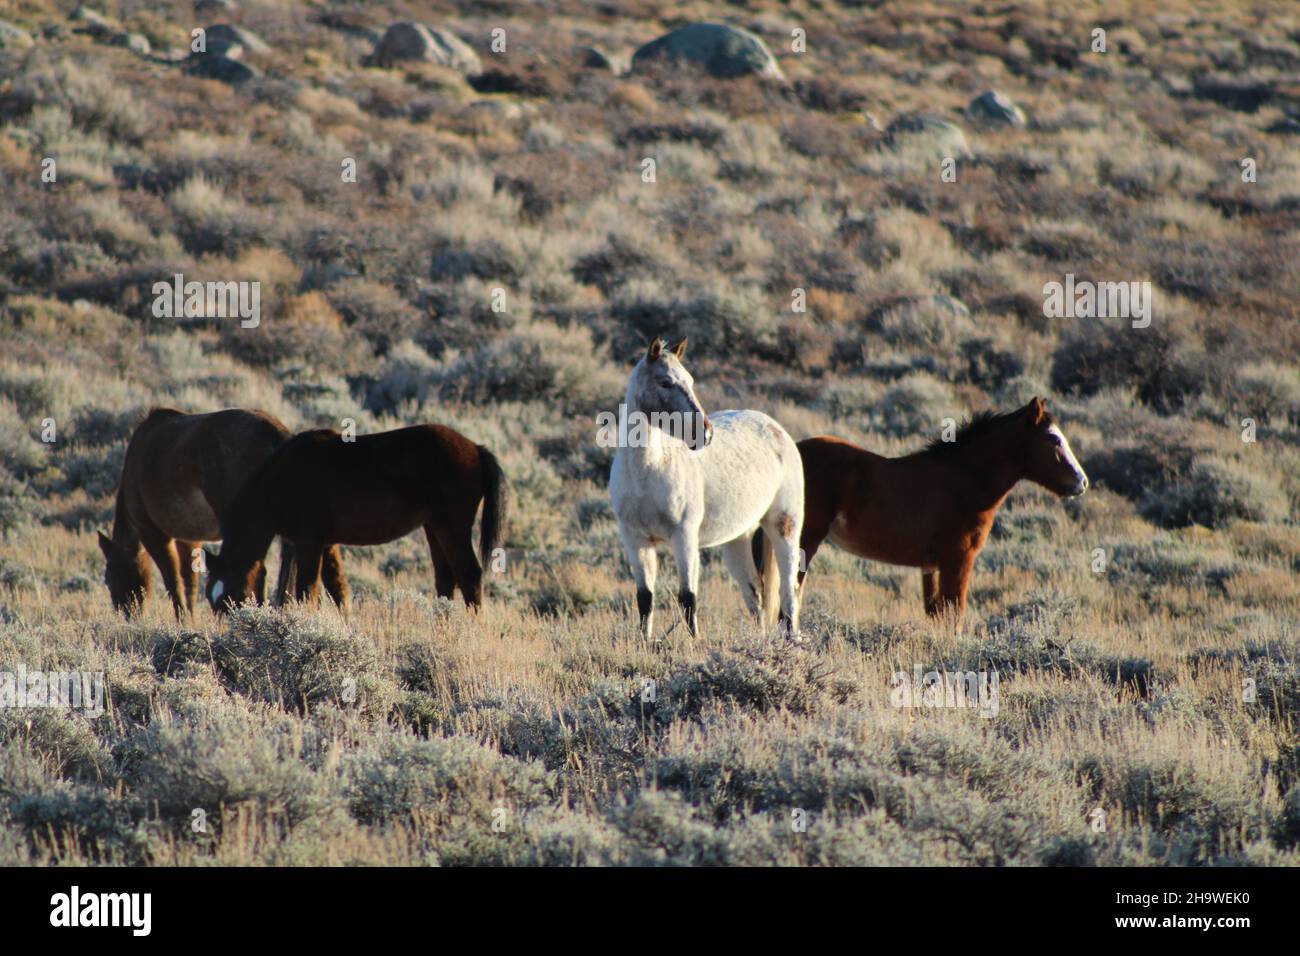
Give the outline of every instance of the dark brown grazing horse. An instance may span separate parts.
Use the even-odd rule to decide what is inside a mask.
[[[826,537],[858,557],[921,568],[925,611],[932,617],[951,610],[961,617],[975,560],[985,543],[999,508],[1018,481],[1031,480],[1061,497],[1082,495],[1089,483],[1058,424],[1039,397],[1022,408],[1002,414],[980,413],[958,430],[952,442],[936,440],[922,451],[896,459],[879,456],[835,437],[812,437],[798,443],[805,473],[805,514],[801,540],[806,570]]]
[[[222,520],[222,554],[209,554],[207,596],[214,609],[225,610],[245,602],[253,592],[271,539],[277,534],[293,542],[297,575],[295,596],[300,602],[316,598],[323,552],[332,544],[372,545],[390,542],[422,526],[429,544],[438,596],[450,598],[458,587],[467,605],[476,609],[482,602],[482,570],[472,548],[472,530],[480,502],[484,502],[479,554],[486,565],[504,532],[507,483],[495,455],[452,429],[439,425],[420,425],[346,440],[337,430],[318,430],[301,433],[280,446],[242,488]]]
[[[138,611],[150,589],[149,557],[158,566],[178,619],[186,610],[192,613],[198,589],[193,554],[200,542],[219,540],[222,516],[245,480],[291,435],[287,428],[274,417],[259,410],[230,409],[208,414],[189,415],[172,408],[152,408],[130,438],[118,487],[112,537],[98,532],[99,546],[106,560],[105,580],[115,609],[130,617]],[[337,549],[328,556],[327,588],[337,601],[346,595]],[[282,544],[280,593],[282,599],[290,566],[291,548]],[[264,594],[265,574],[255,583],[259,595]]]

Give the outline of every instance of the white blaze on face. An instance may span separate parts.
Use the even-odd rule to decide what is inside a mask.
[[[220,600],[225,591],[224,584],[219,578],[214,584],[212,588],[212,600],[214,603]]]
[[[1078,487],[1079,494],[1086,490],[1088,483],[1087,477],[1073,453],[1068,441],[1057,425],[1052,425],[1048,430],[1049,434],[1056,440],[1067,463],[1074,473]]]

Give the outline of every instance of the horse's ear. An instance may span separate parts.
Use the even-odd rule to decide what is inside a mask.
[[[673,353],[678,360],[682,359],[686,350],[688,340],[685,336],[672,350]]]
[[[113,550],[113,541],[101,531],[97,531],[97,535],[99,547],[105,558],[110,557]]]
[[[661,338],[657,337],[650,345],[647,352],[647,359],[652,362],[656,361],[661,357],[665,344]]]
[[[1037,426],[1043,421],[1047,414],[1045,400],[1040,397],[1035,397],[1030,401],[1025,410],[1032,425]]]

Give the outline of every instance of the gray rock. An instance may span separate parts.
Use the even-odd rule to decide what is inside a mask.
[[[941,117],[928,114],[910,114],[895,119],[886,129],[886,144],[895,149],[915,146],[930,147],[939,158],[960,158],[973,156],[963,130],[956,124]]]
[[[206,53],[195,53],[191,55],[195,57],[205,55],[225,57],[231,59],[242,60],[246,49],[239,43],[223,39],[208,39],[206,43]]]
[[[579,46],[577,52],[582,66],[589,69],[604,70],[611,72],[616,72],[613,62],[603,51],[593,46]]]
[[[34,45],[34,40],[28,32],[7,21],[0,20],[0,50],[25,50]]]
[[[401,61],[414,61],[431,62],[452,68],[469,75],[476,75],[482,72],[481,62],[476,52],[451,32],[412,22],[398,22],[390,25],[373,51],[372,60],[376,65],[387,67]]]
[[[105,37],[117,31],[107,18],[97,11],[84,5],[79,5],[69,17],[69,19],[79,24],[78,30],[97,38]]]
[[[757,36],[741,28],[709,23],[698,23],[682,27],[656,39],[637,49],[632,58],[632,70],[642,69],[655,62],[685,62],[701,66],[714,76],[727,78],[754,74],[779,78],[783,75],[766,44]]]
[[[260,72],[253,67],[236,59],[211,53],[191,56],[186,62],[186,69],[193,75],[209,79],[213,79],[233,85],[240,85],[261,76]]]
[[[971,100],[967,108],[967,115],[975,122],[986,126],[1021,127],[1026,126],[1026,117],[1021,108],[1003,94],[997,91],[989,90]]]
[[[120,32],[112,35],[108,40],[109,45],[125,47],[138,54],[144,56],[150,55],[152,48],[149,40],[141,34],[135,33]]]
[[[250,53],[257,54],[265,54],[270,52],[271,48],[268,44],[251,31],[244,28],[227,24],[217,24],[206,28],[206,40],[209,52],[213,51],[214,44],[238,44]]]

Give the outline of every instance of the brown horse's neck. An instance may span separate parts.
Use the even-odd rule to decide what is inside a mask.
[[[233,572],[241,574],[264,557],[277,531],[275,518],[276,509],[264,490],[266,483],[262,479],[267,471],[263,467],[247,481],[227,510],[222,523],[222,556]]]
[[[1024,477],[1024,466],[1007,428],[998,433],[991,434],[962,452],[953,462],[965,481],[967,503],[980,513],[996,511],[1016,484]]]
[[[123,555],[130,557],[138,554],[142,547],[141,539],[137,530],[129,515],[129,507],[126,501],[125,491],[120,487],[116,499],[111,538],[115,548],[121,551]]]

